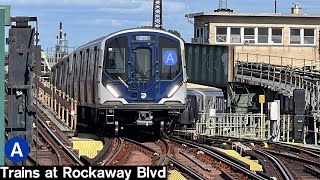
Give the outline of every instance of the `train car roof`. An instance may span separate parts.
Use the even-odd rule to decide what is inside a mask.
[[[203,94],[207,96],[224,96],[224,95],[222,90],[218,91],[210,88],[206,88],[202,89],[188,89],[187,92],[188,95],[203,95]],[[212,90],[209,90],[210,89]]]
[[[79,47],[73,51],[69,53],[66,57],[62,58],[59,62],[52,67],[53,68],[57,67],[61,63],[62,63],[61,61],[64,61],[65,58],[76,51],[77,51],[84,48],[84,47],[97,44],[102,42],[103,40],[107,38],[111,38],[115,36],[123,33],[138,32],[140,31],[145,32],[157,32],[161,33],[166,34],[180,40],[180,42],[183,42],[183,40],[177,36],[176,35],[164,30],[153,28],[149,28],[143,27],[141,28],[134,28],[121,30],[98,38],[83,45]]]
[[[204,92],[223,92],[222,89],[217,88],[213,87],[208,87],[210,88],[188,88],[188,90],[196,90]]]
[[[86,46],[102,42],[103,40],[107,38],[111,38],[117,35],[124,33],[137,32],[141,31],[146,32],[157,32],[161,33],[166,34],[182,41],[182,39],[177,36],[176,35],[164,30],[153,28],[149,28],[143,27],[141,28],[134,28],[121,30],[98,38],[83,45],[79,47],[74,51],[76,51],[83,48],[83,47],[87,47]]]

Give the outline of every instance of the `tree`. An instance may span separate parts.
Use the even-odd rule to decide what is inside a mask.
[[[184,42],[184,40],[179,32],[175,30],[170,30],[172,29],[169,30],[167,31],[177,36],[183,40]]]

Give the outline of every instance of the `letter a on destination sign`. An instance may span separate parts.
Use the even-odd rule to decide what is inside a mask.
[[[28,143],[23,139],[19,137],[14,137],[7,141],[7,142],[5,145],[5,153],[7,157],[10,161],[17,162],[18,162],[22,161],[26,159],[29,153],[30,149]]]
[[[163,56],[163,60],[166,65],[169,66],[175,65],[177,62],[177,53],[175,51],[171,50],[168,50],[164,52]]]

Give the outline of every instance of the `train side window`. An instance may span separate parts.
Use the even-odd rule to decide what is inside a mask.
[[[88,73],[89,59],[90,58],[89,53],[89,48],[88,50],[87,48],[86,53],[84,60],[83,76],[83,77],[86,81],[87,72]]]
[[[79,65],[78,65],[80,60],[80,56],[79,51],[76,56],[75,67],[75,73],[74,80],[77,80],[78,77]]]
[[[214,105],[214,109],[216,109],[217,111],[218,105],[218,98],[216,98],[214,102],[215,102]]]
[[[62,68],[60,63],[58,66],[59,67],[58,70],[58,82],[57,80],[58,84],[57,82],[57,87],[60,91],[61,80],[62,72],[61,74]]]
[[[65,73],[64,79],[64,83],[66,88],[65,89],[66,94],[68,91],[68,79],[69,65],[70,61],[69,63],[70,60],[68,56],[65,67],[65,71],[64,75]]]
[[[80,51],[80,53],[78,57],[77,68],[77,77],[76,77],[79,82],[81,72],[81,68],[82,58],[82,51]]]
[[[92,79],[91,73],[92,75],[92,70],[93,56],[93,51],[94,50],[90,49],[89,57],[88,64],[87,79],[91,79],[90,80]]]
[[[98,73],[96,72],[98,72],[99,56],[99,50],[96,46],[94,49],[94,55],[93,70],[93,84],[94,88],[92,92],[93,92],[93,102],[95,102],[97,100],[98,96],[98,94],[95,86],[96,86],[97,81],[98,77]]]
[[[63,85],[64,81],[64,76],[65,68],[65,64],[66,63],[62,62],[61,67],[61,74],[60,81],[60,85],[59,89],[62,90],[62,87],[64,84]]]
[[[86,65],[87,55],[86,51],[83,51],[82,61],[81,70],[81,78],[84,78],[85,73],[86,69]]]
[[[60,81],[60,85],[59,89],[62,90],[63,90],[62,87],[64,84],[64,76],[65,68],[65,64],[63,61],[61,64],[61,74]]]

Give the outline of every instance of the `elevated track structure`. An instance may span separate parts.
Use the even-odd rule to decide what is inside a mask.
[[[320,88],[319,84],[320,78],[320,62],[313,60],[299,59],[282,57],[266,55],[243,53],[236,53],[235,56],[235,81],[252,85],[258,85],[272,90],[289,97],[293,97],[293,90],[298,89],[305,89],[305,104],[311,108],[313,113],[319,113],[319,102]]]

